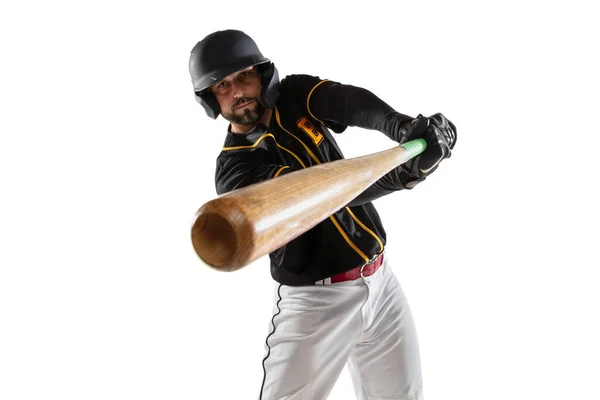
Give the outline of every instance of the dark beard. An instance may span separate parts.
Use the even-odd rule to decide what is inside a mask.
[[[243,98],[238,101],[234,107],[238,104],[251,100],[254,100],[256,105],[254,110],[248,108],[244,109],[244,113],[240,115],[235,114],[233,109],[231,113],[222,113],[223,117],[230,122],[240,125],[252,125],[257,123],[261,119],[264,114],[265,110],[264,106],[259,102],[257,98]]]

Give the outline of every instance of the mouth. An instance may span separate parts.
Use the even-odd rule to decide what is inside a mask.
[[[234,110],[237,110],[246,108],[255,102],[254,100],[250,100],[243,103],[239,104],[235,106],[234,105]]]

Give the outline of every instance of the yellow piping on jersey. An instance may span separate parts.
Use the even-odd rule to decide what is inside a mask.
[[[364,262],[369,262],[369,258],[356,246],[346,234],[343,230],[342,228],[336,220],[333,216],[333,215],[329,217],[332,221],[340,233],[349,245],[366,261]]]
[[[254,148],[258,146],[258,145],[264,138],[269,137],[273,138],[276,142],[274,135],[270,133],[266,133],[259,137],[255,143],[251,145],[247,146],[224,147],[222,150],[225,151],[237,150],[239,149]]]
[[[245,146],[226,147],[222,149],[224,151],[228,151],[242,149],[252,148],[256,148],[258,145],[264,138],[269,137],[273,138],[277,146],[278,147],[286,151],[296,158],[296,159],[302,166],[304,168],[306,167],[299,157],[292,152],[286,148],[278,144],[273,134],[269,133],[266,133],[259,137],[255,143],[251,145]],[[279,174],[282,171],[278,171]],[[285,166],[281,169],[286,168]]]
[[[296,159],[300,164],[303,167],[301,168],[306,168],[306,166],[296,154],[284,147],[277,144],[278,147],[286,151],[292,155],[292,156],[296,158]]]
[[[275,178],[279,176],[279,175],[284,169],[289,168],[291,167],[287,166],[282,166],[276,173],[273,178]]]
[[[380,251],[383,251],[384,248],[380,238],[359,220],[350,209],[349,207],[345,207],[348,212],[355,221],[366,231],[370,234],[376,239],[380,246]]]
[[[313,118],[318,121],[323,125],[324,125],[324,123],[313,115],[310,109],[309,104],[310,98],[314,90],[320,85],[330,80],[322,80],[313,87],[309,93],[307,97],[306,106],[308,111],[312,118]]]
[[[278,124],[284,131],[293,137],[303,146],[310,156],[317,164],[321,164],[321,163],[318,159],[306,145],[304,142],[283,127],[282,125],[277,107],[275,109],[275,117]]]

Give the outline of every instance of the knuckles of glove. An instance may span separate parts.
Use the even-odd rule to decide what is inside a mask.
[[[436,113],[429,117],[430,124],[436,127],[440,132],[440,133],[445,140],[449,148],[453,149],[456,143],[457,137],[457,133],[456,126],[450,121],[441,113]]]

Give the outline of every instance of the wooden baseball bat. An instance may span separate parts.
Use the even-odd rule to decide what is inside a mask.
[[[391,149],[361,157],[339,160],[314,166],[230,192],[206,203],[196,213],[191,232],[193,247],[200,258],[211,267],[224,271],[237,270],[284,245],[312,228],[342,208],[388,172],[424,151],[427,143],[422,139],[417,139]]]

